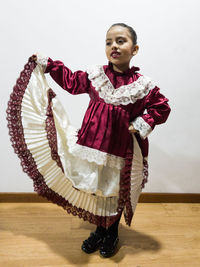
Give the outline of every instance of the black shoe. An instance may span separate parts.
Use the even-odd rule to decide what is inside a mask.
[[[119,241],[119,237],[118,236],[112,237],[114,236],[107,235],[103,241],[103,242],[100,248],[100,255],[104,257],[109,257],[113,256],[116,251],[117,245]]]
[[[104,236],[100,235],[99,233],[93,232],[92,232],[87,240],[83,241],[82,247],[81,248],[84,252],[89,253],[87,254],[94,252],[99,248],[103,241]]]

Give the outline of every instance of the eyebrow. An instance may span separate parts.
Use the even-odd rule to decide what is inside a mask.
[[[126,39],[126,37],[124,36],[117,36],[116,39],[120,39],[121,38]],[[108,40],[112,40],[112,38],[107,38],[106,41]]]

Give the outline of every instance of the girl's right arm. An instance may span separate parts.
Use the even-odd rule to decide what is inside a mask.
[[[62,63],[64,62],[58,61],[54,61],[50,58],[47,58],[36,55],[38,57],[37,58],[36,62],[42,66],[44,73],[49,73],[56,83],[58,83],[63,89],[67,91],[71,94],[77,94],[88,93],[89,87],[89,82],[88,75],[86,72],[80,71],[73,72]]]

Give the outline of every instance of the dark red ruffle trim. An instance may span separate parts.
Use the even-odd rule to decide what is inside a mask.
[[[83,209],[74,206],[61,196],[57,193],[49,188],[46,184],[43,177],[39,171],[38,172],[37,166],[31,153],[28,149],[25,142],[22,122],[21,115],[21,106],[23,97],[33,71],[36,66],[36,64],[30,57],[28,63],[24,66],[24,70],[20,74],[20,76],[16,83],[10,96],[10,99],[8,103],[7,113],[7,117],[10,139],[15,152],[20,159],[22,168],[24,172],[28,174],[33,181],[34,187],[34,191],[38,193],[41,196],[46,198],[53,203],[63,207],[67,212],[75,216],[78,216],[84,220],[99,226],[108,227],[114,223],[120,216],[120,213],[114,216],[98,216],[91,213]]]
[[[56,95],[51,88],[50,88],[47,93],[48,95],[48,105],[46,115],[47,117],[45,123],[45,129],[47,133],[47,137],[50,149],[51,149],[51,155],[52,159],[56,161],[57,165],[62,169],[63,173],[64,171],[60,158],[58,154],[57,145],[57,140],[56,129],[54,120],[53,116],[53,112],[51,106],[52,100]]]
[[[131,172],[133,157],[133,140],[134,139],[130,138],[130,142],[129,147],[127,151],[124,168],[121,170],[120,183],[119,202],[118,208],[118,212],[122,212],[120,211],[124,210],[124,216],[126,224],[130,226],[132,221],[133,213],[131,203],[131,199],[130,195],[131,191]]]
[[[142,188],[142,190],[145,186],[145,185],[148,181],[148,163],[146,159],[144,159],[143,162],[143,167],[144,165],[143,172],[143,177],[142,186],[141,184]]]

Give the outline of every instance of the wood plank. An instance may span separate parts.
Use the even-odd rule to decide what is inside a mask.
[[[92,254],[88,255],[82,252],[80,248],[83,240],[88,237],[89,233],[96,228],[95,226],[68,214],[60,207],[51,203],[0,203],[0,266],[13,267],[67,267],[76,266],[97,267],[105,266],[111,267],[115,266],[124,267],[186,267],[190,266],[194,267],[199,266],[200,260],[200,204],[188,203],[138,203],[131,227],[126,226],[123,216],[119,227],[119,234],[120,240],[117,253],[111,258],[107,259],[101,258],[98,251]]]
[[[200,194],[194,193],[166,193],[142,192],[139,198],[139,203],[191,203],[200,203]],[[36,193],[18,193],[11,192],[13,193],[5,192],[0,192],[0,203],[4,203],[23,202],[43,203],[47,203],[51,202],[47,200],[47,199],[40,196]]]

